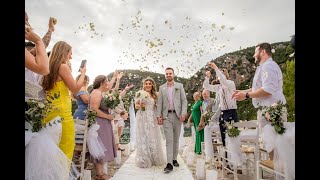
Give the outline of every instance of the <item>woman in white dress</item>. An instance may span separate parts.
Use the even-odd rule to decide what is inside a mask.
[[[156,106],[155,102],[157,101],[157,97],[156,86],[155,81],[151,77],[147,77],[147,78],[143,80],[143,90],[147,92],[147,98],[142,100],[137,98],[135,100],[135,108],[138,110],[136,114],[136,145],[137,149],[135,158],[135,162],[136,166],[143,168],[149,168],[154,165],[155,166],[161,166],[165,164],[165,158],[162,143],[162,138],[161,134],[160,127],[157,123],[155,112],[156,110]]]

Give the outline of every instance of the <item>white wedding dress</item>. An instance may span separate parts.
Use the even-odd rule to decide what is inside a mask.
[[[154,165],[155,166],[160,166],[165,164],[165,161],[161,131],[160,130],[160,125],[157,124],[155,113],[154,114],[155,109],[154,105],[155,103],[154,99],[149,97],[145,101],[145,111],[138,110],[136,114],[136,151],[135,162],[136,166],[143,168],[149,168]]]

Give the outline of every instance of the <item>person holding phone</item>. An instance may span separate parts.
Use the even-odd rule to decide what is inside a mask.
[[[49,64],[50,74],[43,76],[42,86],[46,93],[46,98],[52,102],[53,107],[44,120],[46,123],[55,117],[59,116],[63,118],[62,125],[62,132],[59,147],[64,152],[71,162],[72,160],[75,144],[75,127],[71,109],[72,105],[69,91],[75,94],[80,90],[83,85],[85,77],[86,69],[85,65],[80,71],[81,74],[78,81],[76,82],[73,77],[70,69],[68,63],[72,57],[72,47],[67,43],[63,41],[59,41],[54,45],[49,58]],[[53,95],[56,94],[60,97],[54,100],[50,99],[50,95]]]
[[[75,94],[73,94],[73,97],[76,99],[77,103],[77,108],[74,113],[73,116],[74,119],[77,119],[84,120],[86,115],[85,111],[88,109],[89,97],[90,97],[87,89],[89,82],[89,78],[86,74],[84,80],[84,81],[81,88],[80,87],[80,91]],[[76,82],[80,80],[81,74],[76,77]]]

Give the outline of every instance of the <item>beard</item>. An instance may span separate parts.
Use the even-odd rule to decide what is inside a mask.
[[[259,65],[261,61],[261,59],[260,55],[255,59],[255,63]]]
[[[167,81],[170,82],[174,79],[171,77],[166,77]]]

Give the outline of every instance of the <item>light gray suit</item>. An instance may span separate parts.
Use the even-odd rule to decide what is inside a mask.
[[[187,100],[184,88],[182,83],[174,82],[173,96],[174,106],[175,113],[168,113],[169,107],[169,99],[168,92],[167,83],[160,86],[159,91],[159,95],[157,103],[157,117],[161,116],[164,120],[163,121],[163,125],[166,141],[167,163],[172,164],[173,160],[177,160],[178,151],[179,145],[179,140],[181,128],[180,118],[182,114],[187,115]]]

